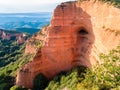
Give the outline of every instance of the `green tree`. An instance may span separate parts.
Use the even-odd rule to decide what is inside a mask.
[[[18,85],[14,85],[14,86],[9,89],[12,90],[28,90],[26,88],[17,86]]]

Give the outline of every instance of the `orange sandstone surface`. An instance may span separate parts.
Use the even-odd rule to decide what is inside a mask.
[[[47,34],[43,41],[44,42],[43,47],[37,50],[33,47],[35,46],[29,45],[27,43],[26,49],[26,53],[31,53],[36,52],[36,55],[33,60],[22,67],[19,71],[17,75],[16,82],[16,84],[20,86],[24,86],[27,88],[32,88],[33,86],[33,81],[36,75],[40,73],[44,74],[48,79],[52,78],[57,74],[62,71],[67,71],[79,65],[82,65],[86,67],[90,67],[96,63],[97,60],[99,63],[103,63],[102,62],[99,58],[100,53],[106,53],[110,50],[114,48],[119,44],[120,34],[120,9],[114,7],[108,4],[100,2],[84,1],[82,2],[66,2],[61,4],[57,6],[54,12],[50,25],[46,28]],[[41,36],[38,35],[34,37],[38,39],[38,40],[42,40]]]

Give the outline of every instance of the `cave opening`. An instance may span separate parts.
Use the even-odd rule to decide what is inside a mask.
[[[75,49],[76,47],[75,51],[74,64],[75,62],[77,66],[77,64],[79,65],[82,64],[80,65],[85,64],[83,63],[87,60],[87,56],[89,51],[89,36],[90,36],[88,31],[86,30],[88,29],[86,29],[82,27],[83,28],[79,28],[76,33],[76,44]]]
[[[89,34],[87,30],[84,28],[82,28],[78,30],[77,33],[77,43],[75,43],[79,46],[80,45],[81,47],[81,44],[85,44],[87,39],[88,39]]]
[[[83,35],[87,35],[88,34],[87,30],[83,29],[80,29],[78,32],[78,34]]]
[[[83,55],[84,57],[87,51],[88,39],[89,41],[88,37],[89,39],[89,34],[87,30],[85,28],[81,28],[78,32],[77,37],[77,44],[78,54],[83,57]]]
[[[76,43],[76,50],[78,57],[79,55],[84,53],[85,54],[87,46],[86,46],[88,42],[89,38],[88,40],[89,35],[88,31],[84,28],[81,28],[78,30],[76,36],[77,34]],[[84,56],[83,54],[82,56]]]

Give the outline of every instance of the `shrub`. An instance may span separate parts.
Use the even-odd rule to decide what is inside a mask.
[[[76,90],[77,88],[76,89],[78,82],[79,82],[84,79],[83,73],[84,73],[86,68],[81,66],[82,67],[77,67],[73,69],[66,73],[67,72],[62,72],[57,75],[53,80],[49,82],[48,87],[47,86],[45,90],[58,90],[66,89],[70,90],[68,89],[72,90]]]
[[[96,66],[92,66],[94,67],[90,70],[87,70],[86,74],[85,75],[85,79],[81,82],[78,84],[78,89],[83,88],[89,90],[87,89],[94,90],[109,90],[109,89],[113,90],[111,89],[115,90],[112,88],[116,88],[120,87],[120,46],[117,47],[117,48],[109,52],[109,54],[105,55],[106,54],[101,54],[100,57],[101,60],[104,60],[104,63],[102,64],[97,64]]]
[[[16,85],[15,85],[9,89],[12,90],[27,90],[27,89],[23,87],[19,87]]]
[[[120,0],[93,0],[96,1],[101,1],[107,3],[109,3],[115,6],[116,7],[120,8]],[[84,1],[90,1],[88,0],[76,0],[81,2]]]
[[[0,90],[9,90],[10,86],[8,83],[4,83],[0,84]]]

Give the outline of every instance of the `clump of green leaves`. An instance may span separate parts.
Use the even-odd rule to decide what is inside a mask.
[[[116,7],[120,7],[120,0],[98,0],[101,1],[106,2],[111,4],[115,6]]]
[[[93,0],[96,2],[97,1],[101,1],[105,3],[108,3],[116,7],[120,8],[120,0]],[[89,0],[77,0],[81,2],[84,1],[91,1]]]
[[[37,39],[35,39],[28,42],[30,43],[30,44],[36,47],[36,49],[38,49],[42,47],[42,41]]]
[[[18,85],[14,85],[14,86],[9,89],[12,90],[28,90],[26,88],[17,86]]]
[[[79,89],[92,90],[109,90],[109,89],[113,90],[117,88],[119,88],[118,90],[120,89],[120,46],[119,46],[115,49],[110,51],[109,54],[105,55],[106,54],[101,54],[100,57],[101,60],[104,60],[104,63],[95,65],[91,70],[89,69],[86,71],[85,78],[83,81],[78,84],[78,89],[81,90]]]

